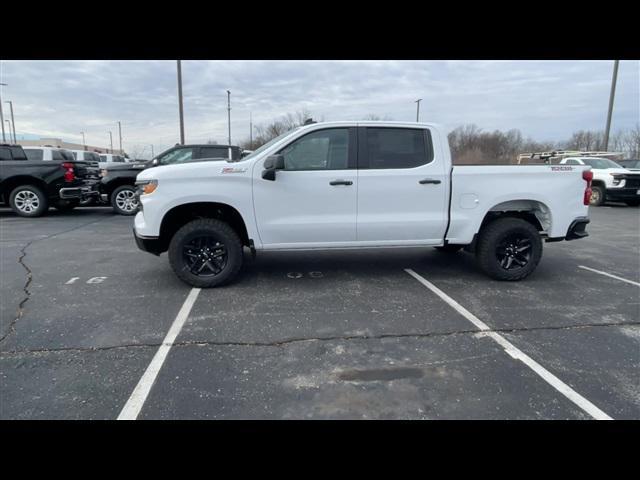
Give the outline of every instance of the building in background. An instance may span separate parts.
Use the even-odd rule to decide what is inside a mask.
[[[110,148],[87,145],[85,146],[81,144],[66,142],[61,139],[55,138],[42,138],[35,140],[19,140],[18,144],[25,146],[48,146],[73,150],[85,150],[100,153],[111,153],[119,155],[124,155],[124,152],[118,149],[114,149],[111,152]]]

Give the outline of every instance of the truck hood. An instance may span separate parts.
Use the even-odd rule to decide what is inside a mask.
[[[240,170],[248,171],[249,162],[228,162],[227,159],[208,160],[187,162],[173,165],[159,166],[147,169],[141,172],[137,177],[138,180],[165,179],[192,178],[195,176],[209,176],[207,177],[222,175],[223,168],[227,167]]]

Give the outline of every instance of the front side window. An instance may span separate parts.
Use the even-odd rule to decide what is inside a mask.
[[[0,161],[5,161],[12,160],[12,156],[11,152],[8,148],[4,147],[0,147]]]
[[[25,149],[25,153],[27,156],[28,160],[43,160],[43,150],[37,149]]]
[[[163,165],[167,165],[171,164],[180,163],[191,160],[193,157],[193,148],[179,148],[164,155],[158,159],[158,164]]]
[[[348,168],[349,138],[349,132],[347,128],[338,128],[315,131],[298,139],[284,148],[279,152],[284,156],[285,170],[339,170]]]
[[[228,147],[201,147],[200,158],[228,158],[229,154],[228,151]]]
[[[425,136],[429,132],[422,129],[388,128],[366,128],[367,136],[368,168],[373,169],[387,169],[414,168],[430,162],[434,158],[431,144]]]
[[[100,160],[103,162],[108,162],[107,156],[105,155],[99,155]]]

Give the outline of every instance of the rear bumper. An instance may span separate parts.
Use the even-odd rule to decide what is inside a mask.
[[[99,193],[93,186],[81,186],[79,187],[66,187],[59,190],[59,197],[62,199],[76,199],[83,200],[94,197],[98,197]]]
[[[565,239],[566,241],[573,240],[583,238],[589,235],[586,231],[586,227],[590,222],[589,218],[583,217],[582,218],[578,218],[573,221],[568,229]]]

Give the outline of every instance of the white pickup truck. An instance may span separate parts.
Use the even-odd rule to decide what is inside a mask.
[[[531,274],[541,259],[543,241],[570,240],[585,237],[592,175],[589,166],[567,165],[452,166],[446,131],[434,124],[386,122],[326,122],[301,126],[279,136],[239,161],[199,162],[164,166],[146,170],[137,175],[141,205],[134,222],[134,236],[140,249],[158,255],[167,250],[171,266],[180,279],[195,287],[213,287],[229,281],[237,275],[243,262],[243,246],[255,251],[409,247],[435,247],[444,252],[455,252],[464,247],[475,254],[481,269],[496,280],[519,280]]]

